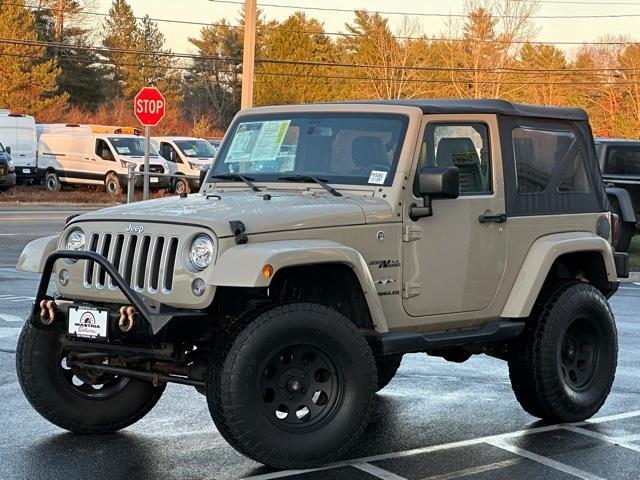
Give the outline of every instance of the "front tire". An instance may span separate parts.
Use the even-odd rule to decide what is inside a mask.
[[[62,187],[61,183],[58,176],[55,172],[48,172],[45,177],[45,186],[48,191],[53,192],[57,192],[61,191]]]
[[[600,291],[591,285],[583,283],[570,283],[558,287],[552,291],[549,298],[537,305],[525,331],[514,345],[509,361],[509,370],[512,386],[517,399],[523,408],[532,415],[551,422],[572,422],[581,421],[591,417],[602,407],[609,393],[614,379],[617,362],[617,334],[613,315],[606,300]]]
[[[111,172],[106,176],[105,181],[105,188],[107,192],[111,195],[120,195],[123,191],[119,178],[115,173]]]
[[[23,392],[34,409],[47,420],[61,428],[77,433],[92,434],[102,434],[114,432],[130,425],[144,417],[156,404],[164,391],[165,384],[155,387],[149,382],[111,375],[91,376],[74,370],[67,365],[67,353],[62,350],[59,340],[59,333],[35,328],[28,319],[21,333],[16,351],[16,365],[18,379]]]
[[[190,187],[188,182],[187,179],[181,178],[180,178],[176,180],[174,187],[174,192],[176,195],[189,194],[190,192]]]
[[[206,388],[209,408],[214,421],[220,432],[231,445],[246,456],[274,468],[309,468],[338,458],[361,436],[370,418],[377,379],[375,360],[369,345],[348,318],[328,307],[306,303],[279,306],[253,316],[243,325],[239,323],[236,332],[228,334],[217,357],[213,359]]]

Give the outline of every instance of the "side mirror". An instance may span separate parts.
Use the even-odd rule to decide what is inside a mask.
[[[5,149],[5,151],[9,154],[11,154],[11,148],[10,146],[6,146]]]
[[[449,198],[451,199],[459,197],[459,169],[453,165],[449,167],[425,167],[419,172],[416,180],[419,194],[424,198],[424,206],[420,207],[415,204],[411,204],[409,214],[411,219],[416,220],[419,218],[432,216],[432,199],[437,198]]]

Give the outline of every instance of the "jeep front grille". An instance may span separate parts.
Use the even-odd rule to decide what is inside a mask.
[[[156,236],[133,234],[92,233],[89,240],[88,247],[89,251],[98,253],[109,260],[130,287],[137,291],[142,292],[170,294],[172,292],[178,247],[178,238],[160,235]],[[92,288],[117,290],[111,279],[103,268],[91,261],[87,261],[84,271],[84,284],[86,288]]]

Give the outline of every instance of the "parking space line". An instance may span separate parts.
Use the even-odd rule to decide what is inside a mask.
[[[367,473],[376,477],[383,480],[407,480],[407,479],[391,472],[380,468],[374,465],[364,462],[358,462],[351,465],[352,466]]]
[[[570,425],[562,426],[562,429],[578,434],[591,437],[607,443],[622,447],[626,449],[631,450],[635,452],[640,453],[640,446],[630,444],[619,438],[608,436],[600,433]]]
[[[566,425],[581,426],[592,424],[596,424],[636,417],[640,417],[640,410],[633,411],[594,418],[589,420],[572,424],[551,425],[527,429],[495,435],[475,438],[466,440],[417,448],[409,450],[393,452],[355,459],[347,460],[335,463],[319,468],[307,470],[287,470],[248,477],[253,480],[268,480],[287,477],[303,473],[325,470],[343,467],[351,466],[355,463],[368,463],[396,458],[408,457],[409,456],[474,445],[539,433],[556,431]],[[598,477],[588,477],[591,478],[600,478]]]
[[[522,461],[521,457],[493,463],[451,472],[431,476],[423,478],[422,480],[453,480],[473,475],[487,472],[515,465]]]
[[[528,459],[550,468],[566,473],[585,480],[605,480],[603,478],[569,465],[559,462],[548,457],[543,456],[518,447],[499,440],[493,440],[485,443]]]

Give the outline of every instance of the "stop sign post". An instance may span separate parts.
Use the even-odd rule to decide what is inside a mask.
[[[134,98],[134,114],[139,121],[145,128],[145,146],[143,184],[143,199],[146,200],[149,196],[149,166],[150,144],[150,127],[155,126],[161,121],[165,114],[166,101],[160,91],[154,87],[143,87],[140,91]]]

